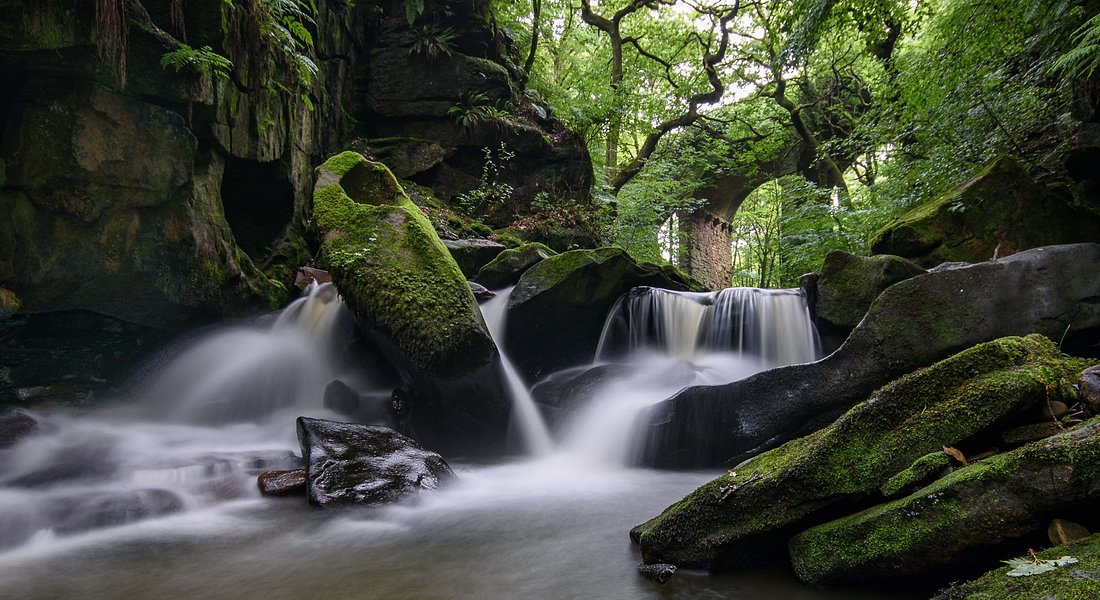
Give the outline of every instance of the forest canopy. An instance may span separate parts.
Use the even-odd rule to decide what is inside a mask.
[[[497,19],[517,42],[530,91],[540,97],[587,142],[597,174],[596,200],[605,208],[607,234],[641,259],[669,259],[678,245],[672,215],[708,204],[717,184],[735,175],[747,190],[730,210],[734,239],[734,285],[793,286],[801,273],[815,270],[829,248],[865,253],[870,235],[891,218],[960,184],[997,156],[1014,156],[1038,181],[1053,182],[1065,175],[1058,159],[1071,134],[1073,88],[1091,76],[1100,60],[1100,19],[1091,3],[1066,0],[851,0],[743,1],[679,0],[495,0]]]

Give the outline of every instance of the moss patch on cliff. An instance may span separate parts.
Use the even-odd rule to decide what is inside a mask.
[[[1030,600],[1052,598],[1058,600],[1092,600],[1100,596],[1100,533],[1074,543],[1048,549],[1036,554],[1040,560],[1053,560],[1068,555],[1078,559],[1078,563],[1049,572],[1027,577],[1010,577],[1006,574],[1012,567],[1006,566],[989,572],[977,579],[944,590],[935,600]]]
[[[370,162],[355,152],[344,152],[321,165],[314,197],[314,217],[323,236],[320,260],[331,272],[346,301],[367,326],[386,335],[417,368],[439,375],[457,374],[488,363],[495,349],[463,275],[422,212],[409,200],[385,165]]]

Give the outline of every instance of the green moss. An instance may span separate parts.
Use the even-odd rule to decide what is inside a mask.
[[[950,463],[950,459],[947,454],[942,451],[928,453],[919,458],[909,467],[890,478],[880,489],[884,496],[891,497],[912,489],[936,475],[946,470]]]
[[[953,586],[941,593],[937,600],[1032,600],[1041,599],[1070,600],[1094,600],[1100,596],[1100,533],[1077,542],[1044,550],[1036,555],[1041,559],[1050,560],[1069,555],[1078,559],[1079,563],[1049,572],[1027,577],[1010,577],[1006,574],[1012,567],[1005,566],[987,573],[976,580]]]
[[[641,527],[639,537],[646,560],[677,563],[683,566],[709,567],[724,546],[795,524],[826,506],[872,494],[892,476],[908,467],[919,457],[960,442],[1017,411],[1045,399],[1046,392],[1040,378],[1044,367],[1056,376],[1061,387],[1069,387],[1081,363],[1063,358],[1050,340],[1034,334],[1025,338],[1005,338],[979,345],[882,387],[827,427],[758,456],[704,486]]]
[[[525,242],[515,234],[507,230],[498,230],[493,233],[493,238],[507,248],[516,248],[523,245]]]
[[[1100,480],[1100,424],[1094,421],[1073,431],[1008,452],[960,469],[903,498],[808,529],[790,541],[791,560],[801,580],[812,582],[876,578],[916,573],[930,565],[946,563],[960,550],[995,543],[1006,537],[1022,535],[1034,527],[1034,516],[1096,494]]]
[[[21,302],[17,295],[13,292],[4,287],[0,287],[0,315],[7,315],[17,312],[21,307]]]
[[[416,368],[444,376],[465,371],[471,362],[481,364],[491,359],[494,348],[464,276],[434,231],[427,217],[408,199],[384,165],[370,162],[358,154],[346,152],[330,159],[320,170],[352,176],[352,190],[345,189],[342,180],[319,178],[314,197],[314,217],[323,236],[320,262],[329,269],[349,306],[372,327],[389,337]],[[377,196],[350,198],[348,192]]]

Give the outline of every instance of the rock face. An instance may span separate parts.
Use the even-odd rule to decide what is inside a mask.
[[[490,262],[481,267],[474,280],[478,283],[490,289],[500,289],[517,284],[523,273],[539,262],[557,254],[544,244],[536,243],[529,243],[500,253]]]
[[[690,281],[670,267],[636,262],[620,248],[601,248],[594,250],[573,250],[543,260],[522,274],[510,297],[508,305],[506,343],[513,361],[530,382],[553,371],[591,361],[595,352],[606,315],[619,297],[633,287],[646,286],[677,290],[687,290],[699,285]]]
[[[506,432],[509,408],[496,382],[497,351],[466,280],[422,212],[410,201],[385,165],[369,161],[355,152],[345,152],[330,159],[319,168],[313,213],[322,238],[320,257],[359,323],[401,372],[413,395],[412,426],[417,437],[430,443],[465,446],[501,443]]]
[[[805,582],[880,580],[919,573],[935,565],[957,563],[961,553],[1045,529],[1047,522],[1041,516],[1058,507],[1096,499],[1100,494],[1100,424],[1095,423],[967,466],[905,498],[809,529],[790,540],[790,555],[797,574]]]
[[[307,495],[311,504],[325,506],[352,504],[377,505],[397,502],[410,495],[434,489],[455,476],[446,461],[436,453],[425,450],[412,440],[390,429],[385,428],[298,417],[297,430],[308,477]]]
[[[691,387],[653,408],[649,416],[650,432],[645,461],[652,465],[675,467],[733,464],[825,424],[892,379],[978,343],[1006,336],[1038,332],[1057,340],[1071,327],[1062,346],[1068,352],[1093,346],[1100,337],[1100,244],[1078,244],[1032,249],[1001,260],[922,275],[898,283],[885,290],[840,349],[819,362],[773,369],[727,385]]]
[[[878,295],[890,285],[923,273],[924,269],[903,258],[887,255],[863,257],[840,251],[830,251],[825,257],[819,277],[815,283],[813,310],[817,327],[823,338],[839,338],[834,348],[854,329]]]
[[[461,239],[457,240],[443,240],[444,245],[456,262],[465,277],[472,279],[482,267],[496,258],[506,248],[501,244],[490,240],[476,239]]]
[[[535,97],[519,91],[526,76],[518,67],[514,42],[496,26],[487,0],[424,3],[423,12],[410,27],[404,0],[385,0],[379,3],[380,22],[370,50],[363,119],[372,152],[399,172],[399,176],[433,189],[439,199],[449,201],[482,185],[487,150],[498,170],[498,181],[509,185],[512,192],[483,208],[482,221],[497,228],[508,224],[516,215],[531,213],[530,204],[538,195],[587,203],[593,177],[590,158],[582,139],[564,128]]]
[[[838,503],[854,504],[864,497],[875,495],[884,483],[928,453],[957,444],[1019,412],[1048,399],[1050,393],[1073,396],[1072,382],[1082,363],[1064,359],[1051,341],[1035,334],[1026,338],[1008,338],[982,344],[884,386],[828,427],[757,456],[707,484],[638,529],[637,535],[645,562],[667,562],[690,568],[713,568],[748,562],[753,540],[799,524],[825,508]],[[1043,376],[1051,377],[1052,393],[1044,386]]]
[[[873,253],[899,255],[927,268],[948,261],[978,262],[1003,257],[1024,250],[1048,245],[1100,241],[1100,216],[1071,207],[1066,200],[1033,181],[1021,165],[1009,158],[1000,158],[958,188],[937,199],[917,207],[877,232],[872,242]]]

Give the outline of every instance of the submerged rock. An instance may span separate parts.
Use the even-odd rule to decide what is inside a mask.
[[[1100,498],[1100,423],[1095,423],[968,465],[902,499],[811,528],[790,540],[790,557],[798,577],[808,583],[891,579],[921,573],[936,565],[958,564],[964,554],[1046,528],[1044,516],[1054,509]]]
[[[183,509],[183,501],[175,494],[161,488],[119,492],[94,492],[47,500],[43,510],[44,525],[58,534],[72,534],[99,528],[121,525],[177,512]]]
[[[262,495],[279,497],[305,494],[307,482],[307,472],[304,468],[285,471],[266,471],[257,476],[257,484]]]
[[[528,381],[534,381],[551,372],[592,361],[606,316],[617,299],[633,287],[646,286],[676,290],[698,289],[699,284],[671,267],[637,262],[622,249],[609,247],[592,250],[574,250],[544,259],[523,273],[509,298],[506,343],[513,361]]]
[[[34,433],[38,428],[38,420],[28,413],[20,410],[16,410],[4,415],[0,415],[0,448],[13,445],[21,439]]]
[[[314,214],[322,239],[320,261],[328,266],[334,281],[358,322],[402,375],[412,396],[412,427],[418,437],[438,446],[473,451],[487,451],[503,446],[509,420],[509,406],[499,385],[497,350],[464,275],[436,234],[426,216],[409,199],[387,168],[352,151],[332,157],[318,169]]]
[[[833,421],[839,414],[891,380],[975,344],[1010,335],[1024,335],[1037,332],[1057,340],[1071,327],[1061,346],[1069,352],[1088,349],[1100,339],[1100,244],[1076,244],[1028,250],[1001,260],[910,278],[885,289],[847,340],[836,352],[817,362],[774,369],[726,385],[690,387],[652,408],[648,416],[649,434],[644,460],[651,465],[667,467],[694,467],[735,463]]]
[[[558,253],[541,243],[528,243],[512,249],[505,250],[497,255],[493,260],[480,268],[474,280],[490,289],[500,289],[516,284],[526,271],[539,262]]]
[[[387,428],[299,417],[297,421],[297,432],[306,466],[308,499],[311,504],[322,506],[349,504],[378,505],[396,502],[410,495],[435,489],[444,482],[455,477],[453,471],[441,456],[423,448],[413,440]]]
[[[640,575],[657,583],[662,585],[668,581],[677,571],[677,566],[669,564],[642,564],[638,566],[638,571]]]
[[[750,562],[752,542],[805,522],[817,512],[840,503],[856,503],[872,496],[892,477],[924,455],[955,444],[1028,407],[1045,400],[1048,392],[1041,378],[1045,372],[1054,379],[1054,393],[1072,394],[1071,379],[1081,368],[1080,362],[1063,359],[1051,341],[1036,335],[1023,338],[1009,338],[982,344],[883,387],[829,426],[753,458],[703,486],[636,530],[645,563],[666,562],[692,568],[718,568]]]

